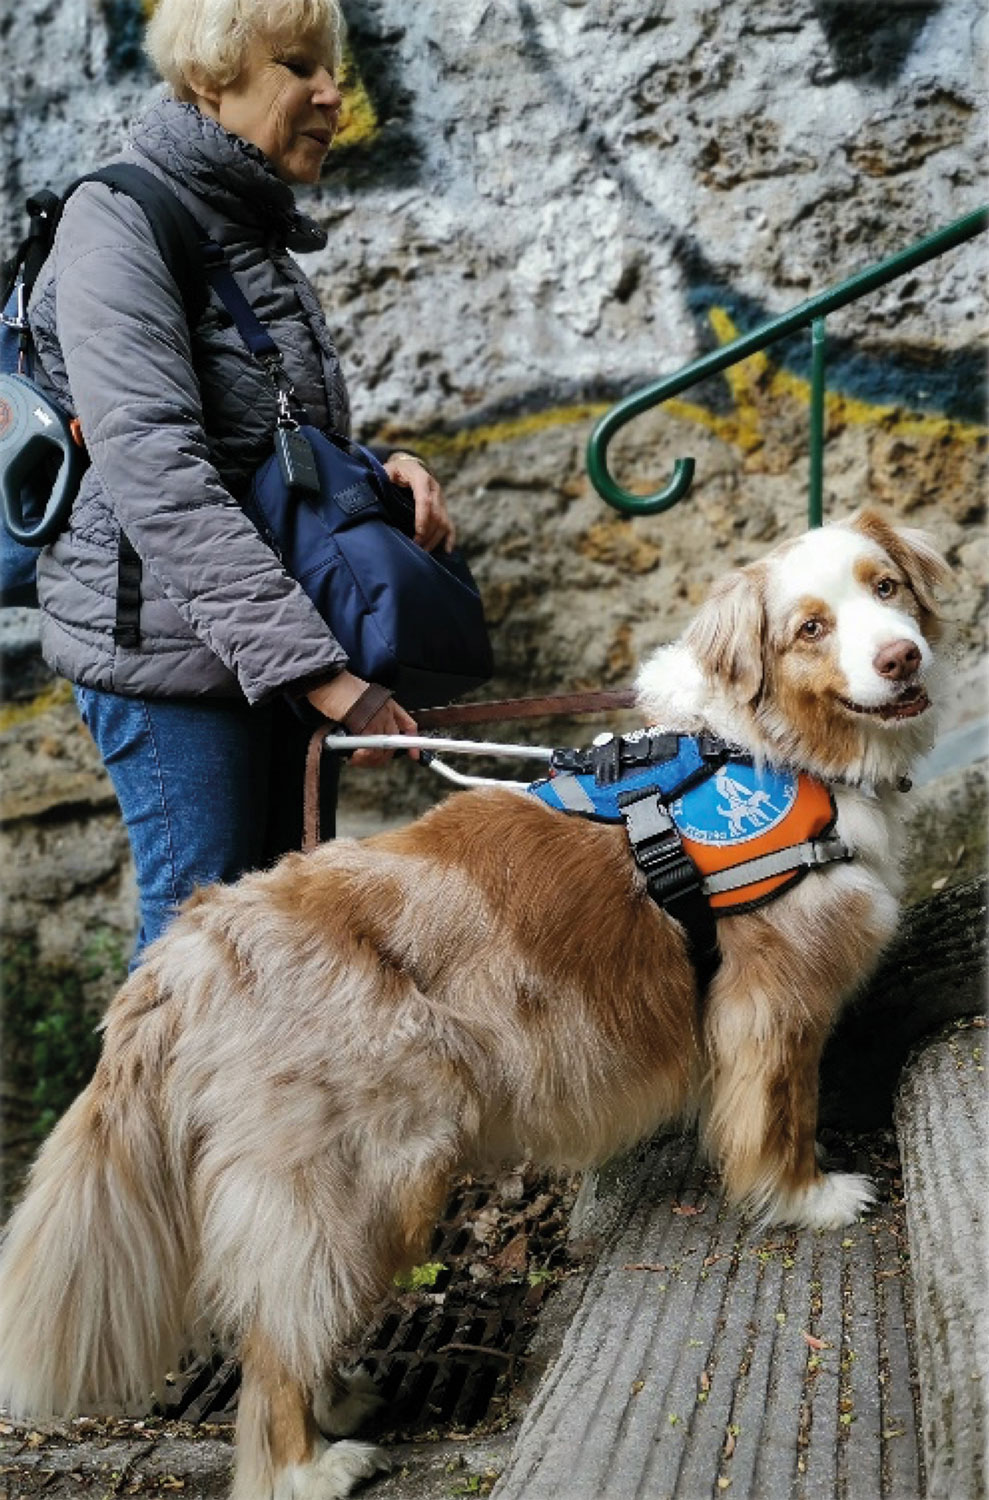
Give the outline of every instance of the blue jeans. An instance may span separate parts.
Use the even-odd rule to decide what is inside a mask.
[[[134,858],[140,902],[140,928],[131,967],[136,964],[145,946],[161,934],[179,904],[199,885],[233,881],[248,870],[266,867],[287,851],[301,847],[304,765],[309,730],[283,699],[277,699],[252,707],[240,700],[132,698],[78,686],[74,690],[82,717],[99,749],[118,798]],[[336,757],[324,756],[321,780],[321,828],[324,838],[333,836],[338,767]]]

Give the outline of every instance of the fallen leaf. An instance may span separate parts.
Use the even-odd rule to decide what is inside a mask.
[[[820,1351],[832,1348],[831,1344],[818,1338],[801,1329],[802,1336],[810,1348]]]
[[[521,1171],[515,1170],[498,1180],[495,1190],[500,1198],[506,1202],[517,1201],[523,1197],[525,1190],[525,1184],[524,1177]]]
[[[682,1204],[674,1204],[671,1211],[676,1215],[686,1217],[699,1215],[703,1213],[706,1205],[704,1204],[697,1206]]]
[[[528,1260],[528,1235],[520,1232],[496,1255],[491,1258],[491,1265],[502,1273],[521,1272],[526,1269]]]
[[[624,1270],[631,1271],[664,1272],[669,1270],[668,1265],[660,1263],[641,1262],[639,1263],[631,1263],[624,1266]]]
[[[545,1214],[549,1208],[553,1206],[556,1200],[552,1193],[545,1193],[535,1198],[525,1211],[525,1216],[529,1218],[538,1218]]]
[[[492,1243],[498,1236],[498,1226],[501,1215],[498,1206],[489,1205],[480,1210],[469,1226],[476,1240],[482,1244]]]

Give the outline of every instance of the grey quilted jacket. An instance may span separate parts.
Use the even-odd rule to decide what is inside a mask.
[[[270,452],[276,413],[274,392],[212,292],[205,314],[191,335],[176,284],[164,264],[141,206],[100,183],[86,183],[71,196],[29,310],[44,383],[80,420],[91,459],[67,529],[40,557],[39,580],[44,655],[55,671],[77,683],[133,696],[245,696],[250,702],[331,674],[345,662],[345,654],[300,588],[258,536],[235,499],[250,473]],[[187,104],[167,99],[150,110],[123,158],[155,170],[225,249],[237,280],[283,354],[285,369],[315,423],[346,431],[350,419],[341,371],[315,292],[287,250],[318,250],[326,241],[320,229],[296,210],[291,189],[277,178],[262,153]],[[143,562],[139,644],[131,648],[115,644],[118,538],[122,527]]]

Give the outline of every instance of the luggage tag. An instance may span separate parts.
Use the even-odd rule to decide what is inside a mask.
[[[321,484],[312,448],[304,433],[299,428],[279,425],[275,432],[275,449],[282,479],[291,492],[305,499],[314,500],[321,497]]]

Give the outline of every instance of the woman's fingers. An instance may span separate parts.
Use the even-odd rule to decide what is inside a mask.
[[[455,539],[455,528],[447,510],[442,488],[437,480],[421,462],[410,455],[398,454],[391,457],[385,465],[386,470],[393,481],[411,489],[415,506],[415,527],[414,540],[428,552],[443,544],[447,551],[452,549]]]
[[[361,733],[372,735],[417,734],[417,726],[414,719],[393,699],[389,699],[367,724]],[[392,759],[396,751],[363,749],[355,751],[351,758],[351,763],[358,766],[380,766]],[[414,760],[419,758],[419,750],[412,748],[408,753]]]

